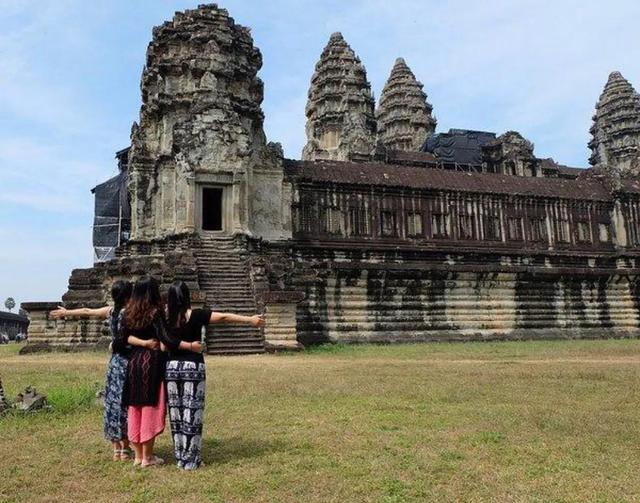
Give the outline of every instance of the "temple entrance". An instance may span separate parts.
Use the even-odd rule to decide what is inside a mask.
[[[220,187],[202,187],[202,194],[201,215],[202,229],[204,231],[224,231],[224,224],[223,211],[224,207],[223,202],[224,189]]]

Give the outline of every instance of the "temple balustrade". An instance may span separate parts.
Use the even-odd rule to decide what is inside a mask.
[[[368,188],[339,185],[301,184],[295,188],[292,208],[294,240],[353,241],[374,241],[378,243],[399,243],[440,246],[453,245],[503,249],[524,248],[538,250],[611,251],[621,247],[636,247],[640,245],[640,198],[631,194],[618,204],[611,200],[545,198],[498,194],[479,194],[448,191],[425,191],[372,186]]]

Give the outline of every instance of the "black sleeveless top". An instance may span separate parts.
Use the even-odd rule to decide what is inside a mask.
[[[211,315],[211,310],[207,309],[192,309],[189,319],[183,326],[170,328],[169,333],[172,338],[189,343],[192,342],[200,342],[202,330],[209,324]],[[204,363],[204,356],[200,353],[195,353],[191,351],[182,351],[175,347],[171,347],[169,354],[169,359],[173,360],[190,361],[198,363]]]
[[[112,352],[120,355],[128,359],[132,347],[127,344],[120,344],[116,342],[119,332],[119,328],[122,317],[122,309],[117,313],[112,309],[107,320],[111,333]]]

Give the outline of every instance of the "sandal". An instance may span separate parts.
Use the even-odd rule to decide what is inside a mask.
[[[143,460],[140,466],[144,468],[146,467],[157,466],[163,465],[165,463],[164,459],[154,455],[150,460],[146,462]]]
[[[120,452],[120,460],[127,461],[131,459],[131,457],[132,451],[129,449],[121,449]]]
[[[121,450],[119,449],[114,449],[113,451],[113,455],[112,460],[115,461],[119,461],[121,458]]]

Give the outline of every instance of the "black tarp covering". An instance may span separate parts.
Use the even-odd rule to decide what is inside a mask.
[[[429,152],[434,154],[443,162],[460,164],[479,165],[482,163],[482,147],[496,138],[495,133],[489,132],[458,129],[450,129],[448,133],[440,133],[430,136],[426,141],[421,150],[425,152]]]
[[[96,186],[92,191],[95,197],[93,233],[94,261],[99,262],[112,259],[115,255],[115,248],[121,243],[128,239],[130,228],[130,207],[127,188],[127,174],[124,170],[114,177]]]

